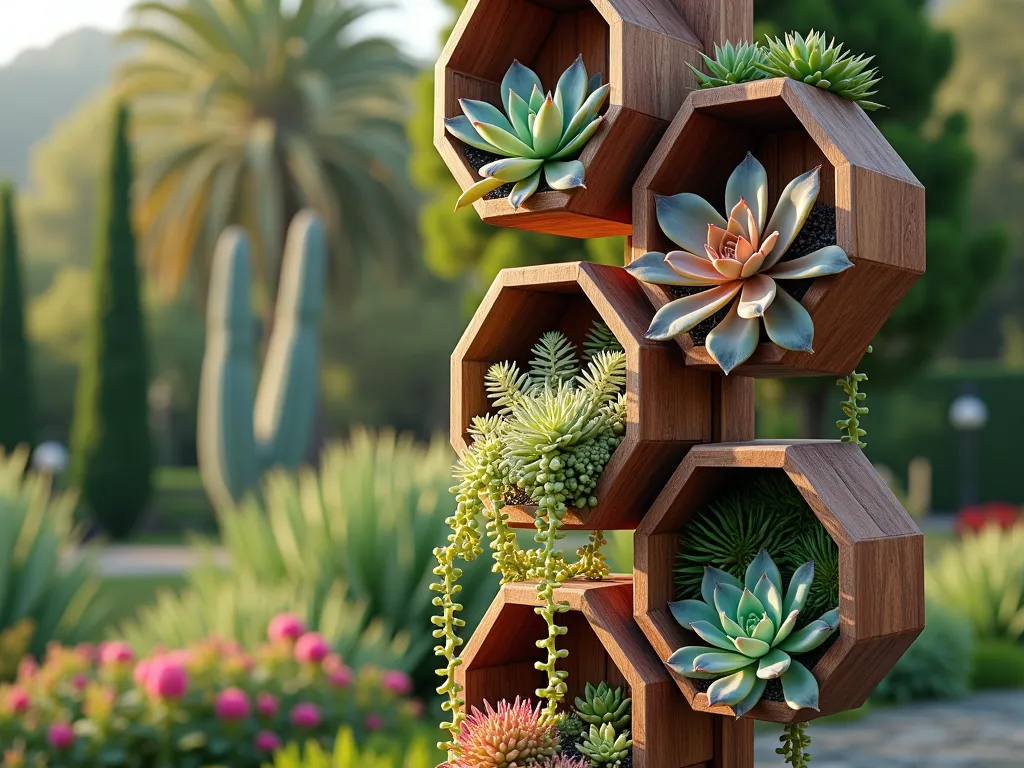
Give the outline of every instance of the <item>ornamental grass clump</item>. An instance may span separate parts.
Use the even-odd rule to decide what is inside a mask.
[[[270,628],[271,641],[250,650],[235,642],[211,638],[183,649],[167,650],[137,659],[129,645],[118,640],[97,646],[51,647],[40,665],[30,657],[23,659],[16,681],[0,689],[0,741],[16,764],[70,768],[132,768],[143,765],[197,768],[222,764],[238,768],[260,768],[282,744],[293,741],[327,744],[342,726],[350,729],[361,746],[385,745],[408,738],[423,707],[408,697],[410,679],[404,674],[368,666],[352,669],[294,617],[285,617]]]
[[[601,75],[589,77],[581,55],[562,75],[554,93],[545,93],[539,77],[529,68],[515,60],[500,85],[504,112],[489,103],[461,98],[460,105],[464,114],[445,121],[447,130],[466,145],[497,157],[479,169],[482,180],[466,191],[457,202],[457,210],[478,200],[508,184],[514,185],[507,197],[513,208],[517,209],[540,189],[542,179],[551,190],[566,191],[584,186],[585,166],[577,157],[604,121],[600,114],[610,91],[610,85],[600,85]]]
[[[688,678],[713,681],[707,691],[710,705],[732,707],[737,717],[746,714],[762,699],[769,681],[780,679],[784,701],[792,709],[818,709],[818,684],[811,671],[793,657],[819,648],[839,627],[839,609],[835,608],[801,629],[796,629],[800,614],[804,610],[814,577],[814,562],[807,563],[796,570],[785,593],[780,571],[766,551],[762,550],[748,568],[744,583],[724,571],[708,567],[705,573],[701,600],[687,600],[668,604],[671,612],[680,625],[695,632],[709,646],[687,646],[676,651],[667,662],[670,668]]]
[[[666,253],[649,252],[626,268],[637,279],[650,284],[698,290],[666,304],[655,315],[646,336],[654,341],[681,337],[709,318],[714,318],[714,328],[707,334],[705,348],[726,375],[751,357],[760,342],[762,326],[771,341],[786,350],[813,353],[814,326],[809,312],[778,282],[813,279],[840,273],[854,266],[842,248],[832,244],[788,260],[784,258],[804,226],[816,202],[820,187],[818,167],[796,178],[784,188],[770,218],[768,214],[768,179],[766,170],[750,152],[729,177],[725,192],[726,219],[708,202],[696,194],[684,193],[668,197],[656,195],[657,219],[664,234],[681,249]]]

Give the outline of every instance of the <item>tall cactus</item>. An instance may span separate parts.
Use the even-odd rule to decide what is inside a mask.
[[[227,228],[219,240],[214,257],[208,302],[206,344],[201,377],[197,450],[202,478],[208,493],[216,506],[228,506],[256,487],[263,473],[272,466],[295,467],[302,462],[309,445],[317,403],[319,334],[325,264],[325,230],[319,215],[304,210],[293,219],[287,237],[273,325],[258,388],[255,375],[257,324],[251,310],[251,250],[248,236],[240,227]]]

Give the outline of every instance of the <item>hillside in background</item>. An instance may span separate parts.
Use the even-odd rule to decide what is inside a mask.
[[[120,54],[111,34],[93,28],[83,28],[62,36],[47,47],[27,50],[0,69],[0,104],[5,105],[4,116],[0,120],[0,177],[11,178],[19,184],[26,183],[28,176],[29,150],[33,143],[49,134],[55,123],[72,112],[75,107],[108,82]]]

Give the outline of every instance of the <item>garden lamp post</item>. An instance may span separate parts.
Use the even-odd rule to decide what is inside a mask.
[[[966,507],[977,503],[979,499],[978,474],[979,433],[988,422],[988,408],[984,401],[972,392],[966,392],[955,399],[951,405],[949,413],[949,419],[952,426],[960,434],[961,507]]]

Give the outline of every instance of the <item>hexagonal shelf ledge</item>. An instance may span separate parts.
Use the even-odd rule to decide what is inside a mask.
[[[820,686],[820,711],[789,709],[785,703],[762,700],[746,717],[777,722],[800,722],[860,706],[924,628],[924,544],[921,532],[856,445],[831,441],[781,442],[757,441],[749,443],[721,444],[696,447],[686,456],[635,534],[635,613],[637,622],[663,662],[678,648],[694,643],[695,634],[683,629],[673,618],[666,605],[675,599],[673,569],[680,533],[694,512],[723,490],[735,488],[746,471],[771,469],[787,473],[840,550],[840,631],[837,639],[813,669]],[[671,673],[694,710],[733,715],[730,707],[710,707],[706,693],[701,693],[692,680]]]
[[[629,576],[613,576],[602,582],[571,581],[555,592],[555,600],[569,602],[570,612],[560,615],[558,622],[569,629],[558,645],[569,650],[569,656],[559,666],[569,672],[567,703],[582,695],[585,684],[605,681],[612,685],[628,687],[633,701],[633,764],[639,768],[695,768],[713,765],[728,768],[746,764],[736,752],[753,746],[752,722],[730,721],[692,712],[632,618],[633,585]],[[530,639],[543,639],[547,626],[533,608],[539,605],[536,582],[504,585],[471,639],[465,645],[456,675],[468,707],[519,697],[536,699],[535,690],[546,685],[546,676],[533,667],[543,654]],[[672,728],[651,729],[655,712],[673,712]]]
[[[711,440],[742,439],[745,435],[730,437],[729,425],[753,422],[753,382],[749,379],[715,376],[687,368],[676,347],[646,340],[643,336],[654,313],[638,282],[622,268],[579,262],[503,270],[488,291],[452,357],[451,443],[460,456],[467,450],[471,420],[490,411],[484,376],[493,363],[514,359],[525,369],[531,350],[545,332],[560,329],[579,349],[593,321],[599,319],[607,324],[625,350],[627,366],[627,416],[625,437],[602,474],[596,493],[600,504],[581,515],[570,509],[564,520],[566,528],[633,529],[690,446]],[[533,527],[535,506],[504,506],[512,527]]]
[[[634,186],[634,225],[632,259],[650,251],[666,252],[675,248],[662,232],[656,218],[655,195],[697,193],[717,207],[722,205],[727,177],[750,150],[769,171],[769,211],[773,208],[784,184],[821,164],[821,191],[817,201],[835,206],[837,241],[857,266],[839,275],[814,280],[802,301],[815,324],[815,353],[795,353],[765,342],[735,373],[747,376],[844,375],[856,368],[875,334],[925,269],[925,190],[859,106],[817,88],[782,78],[694,92],[689,96]],[[703,346],[696,346],[688,334],[679,339],[690,366],[718,368]],[[644,286],[653,303],[660,308],[671,299],[661,286]]]
[[[533,196],[517,213],[504,198],[476,202],[477,213],[488,223],[574,237],[597,237],[628,234],[631,230],[630,187],[688,92],[697,84],[686,63],[700,64],[699,52],[727,39],[749,39],[752,22],[751,0],[573,0],[469,0],[437,64],[435,83],[435,145],[463,191],[481,178],[464,155],[462,144],[445,132],[444,119],[460,115],[459,98],[470,98],[500,105],[500,82],[514,59],[534,68],[545,86],[553,90],[560,75],[580,53],[590,73],[601,73],[611,87],[605,123],[586,147],[581,158],[587,169],[587,188],[570,192],[544,191]]]

